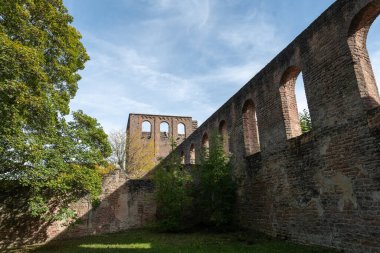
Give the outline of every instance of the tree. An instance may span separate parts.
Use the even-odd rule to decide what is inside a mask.
[[[121,130],[117,130],[119,131],[114,131],[109,134],[109,142],[112,150],[112,154],[110,158],[109,159],[112,163],[116,165],[121,169],[125,170],[126,164],[125,166],[126,158],[126,144],[127,140],[126,139],[126,135],[125,131]]]
[[[162,168],[156,170],[153,177],[153,181],[155,185],[155,199],[157,206],[157,226],[160,230],[168,232],[180,231],[188,228],[192,226],[191,222],[193,221],[191,216],[192,206],[191,188],[192,178],[189,172],[184,169],[179,157],[172,155]]]
[[[139,132],[133,132],[127,136],[126,148],[127,152],[126,165],[126,170],[130,177],[137,178],[141,177],[151,170],[156,164],[155,157],[154,142],[150,139],[142,139]]]
[[[69,112],[69,101],[75,96],[80,78],[77,72],[84,68],[84,64],[89,58],[84,47],[80,41],[81,36],[77,30],[69,24],[74,20],[68,13],[61,0],[0,0],[0,152],[0,181],[1,202],[10,203],[13,198],[5,193],[17,194],[24,211],[34,216],[54,219],[63,217],[70,214],[68,207],[71,202],[87,194],[94,199],[101,193],[101,178],[96,169],[96,165],[106,165],[105,158],[109,156],[111,151],[107,140],[107,136],[96,120],[80,111],[73,113],[73,122],[66,122],[65,117]]]
[[[312,129],[311,118],[309,113],[307,109],[304,109],[302,113],[299,114],[299,119],[302,133],[304,133],[308,132]]]
[[[195,187],[194,193],[196,194],[195,201],[195,207],[196,213],[195,217],[200,217],[202,223],[216,228],[220,230],[225,230],[230,229],[233,221],[233,217],[236,197],[235,193],[236,189],[236,183],[233,178],[232,166],[229,159],[225,154],[223,141],[220,135],[213,133],[211,135],[211,146],[205,149],[201,158],[199,166],[195,168],[195,176],[199,182]]]

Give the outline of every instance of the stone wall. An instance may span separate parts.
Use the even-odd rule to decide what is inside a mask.
[[[176,149],[177,154],[185,153],[185,163],[191,164],[199,158],[203,146],[212,145],[205,142],[212,132],[220,133],[228,144],[225,149],[231,156],[236,176],[242,179],[239,187],[236,220],[243,227],[256,229],[275,236],[306,244],[314,244],[344,249],[348,252],[380,252],[380,99],[366,47],[366,37],[370,26],[380,12],[380,0],[338,0],[233,96]],[[312,131],[304,134],[300,132],[294,85],[300,71],[303,75],[306,95],[312,122]]]
[[[129,114],[127,129],[127,136],[138,136],[137,140],[142,144],[139,145],[145,145],[150,142],[153,142],[154,150],[154,156],[157,162],[158,161],[167,156],[172,150],[174,141],[177,146],[184,141],[183,140],[190,136],[197,127],[197,121],[193,121],[191,117],[181,116],[156,115],[146,114]],[[143,123],[146,122],[150,127],[150,131],[143,130]],[[167,124],[168,128],[166,133],[161,128],[161,124]],[[181,123],[184,128],[184,132],[180,134],[179,127]]]
[[[154,196],[154,188],[151,181],[145,180],[129,180],[124,171],[116,170],[104,178],[103,183],[103,191],[100,200],[100,205],[93,208],[88,200],[84,198],[71,206],[78,214],[80,218],[74,223],[68,226],[68,223],[60,222],[49,224],[31,220],[20,219],[21,216],[17,217],[8,214],[0,213],[1,220],[0,229],[0,248],[36,243],[40,243],[59,238],[69,238],[82,236],[115,232],[129,229],[142,227],[155,219],[156,207],[153,200]],[[6,218],[12,226],[4,226],[7,222]],[[13,213],[16,214],[17,210]]]

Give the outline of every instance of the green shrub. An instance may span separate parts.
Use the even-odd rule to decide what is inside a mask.
[[[198,178],[198,183],[194,185],[195,213],[199,213],[198,217],[202,217],[201,222],[208,226],[214,227],[219,230],[228,230],[232,225],[234,213],[234,207],[236,199],[235,190],[236,192],[236,184],[233,179],[232,168],[229,157],[226,156],[223,145],[223,141],[220,136],[216,134],[211,134],[211,145],[209,150],[205,150],[200,162],[200,166],[195,171],[195,177]]]
[[[225,155],[222,138],[214,133],[211,137],[211,148],[203,152],[199,165],[193,167],[192,173],[182,167],[179,157],[170,158],[161,169],[157,170],[154,176],[156,191],[157,215],[157,225],[160,230],[165,231],[178,231],[188,229],[198,225],[203,225],[223,231],[229,230],[233,222],[235,199],[236,184],[233,179],[232,168],[229,158]]]
[[[174,157],[167,162],[164,168],[157,170],[153,178],[156,189],[156,193],[155,197],[157,205],[157,226],[159,230],[172,232],[186,229],[189,223],[189,219],[185,219],[191,214],[191,209],[192,199],[190,193],[192,179],[190,173],[183,168],[178,157]]]

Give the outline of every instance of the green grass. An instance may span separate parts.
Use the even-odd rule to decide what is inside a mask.
[[[281,241],[271,240],[263,236],[251,235],[242,232],[226,234],[201,233],[179,234],[173,234],[157,233],[145,230],[134,230],[126,232],[88,237],[78,239],[55,241],[38,248],[33,247],[12,252],[33,253],[83,253],[87,252],[96,253],[125,253],[129,252],[134,253],[215,253],[229,252],[240,253],[246,252],[259,253],[273,253],[277,252],[281,253],[285,252],[298,253],[326,253],[335,251],[312,247],[301,246]]]

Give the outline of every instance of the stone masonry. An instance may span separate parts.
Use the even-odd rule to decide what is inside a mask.
[[[172,151],[173,145],[178,145],[183,142],[183,140],[190,136],[193,131],[197,128],[197,121],[193,121],[191,117],[181,116],[155,115],[147,114],[129,114],[127,129],[127,136],[138,136],[137,140],[141,141],[141,145],[145,145],[149,142],[154,142],[154,156],[157,161],[167,156]],[[182,124],[182,130],[180,128]]]
[[[371,25],[380,12],[380,0],[337,0],[303,32],[198,128],[190,117],[182,117],[136,114],[129,115],[128,132],[138,131],[141,141],[154,141],[155,155],[157,160],[169,154],[172,149],[172,140],[180,144],[171,154],[176,153],[183,157],[185,165],[197,163],[203,147],[212,147],[213,143],[209,143],[209,136],[215,131],[223,136],[225,152],[230,156],[239,185],[237,193],[236,220],[240,227],[258,230],[276,237],[304,244],[320,245],[342,249],[346,252],[380,252],[380,98],[366,47],[366,38]],[[103,192],[101,205],[94,209],[84,200],[75,204],[82,218],[82,223],[68,228],[63,224],[55,224],[48,226],[38,226],[31,221],[21,221],[21,227],[6,228],[6,219],[15,222],[17,217],[10,213],[0,213],[0,248],[15,243],[27,243],[40,242],[55,236],[68,237],[111,232],[141,226],[154,217],[153,187],[149,180],[128,180],[125,175],[116,172],[107,177],[103,183]],[[295,81],[302,71],[306,95],[312,123],[312,131],[302,134],[299,125],[295,91]],[[177,127],[180,122],[184,125],[185,133],[178,134]],[[165,121],[168,125],[167,130],[161,131],[160,126]],[[143,128],[143,121],[148,121],[148,128]]]
[[[227,143],[225,149],[231,156],[236,177],[241,179],[239,187],[236,220],[241,227],[256,229],[274,236],[304,244],[313,244],[343,249],[347,252],[380,252],[380,98],[366,47],[366,37],[372,23],[380,12],[380,0],[338,0],[233,96],[178,147],[174,152],[185,155],[185,164],[196,163],[203,147],[209,145],[208,138],[212,132],[219,132]],[[295,83],[299,72],[303,73],[306,95],[312,123],[312,131],[301,135],[299,124],[295,93]]]
[[[21,214],[16,210],[11,213],[3,213],[0,206],[0,249],[29,244],[38,243],[42,243],[54,239],[72,238],[90,235],[109,233],[135,228],[139,228],[154,220],[156,212],[156,206],[154,200],[154,188],[151,180],[133,180],[129,179],[124,171],[120,170],[115,170],[105,177],[102,184],[102,193],[100,197],[100,205],[93,207],[90,200],[83,198],[77,202],[72,204],[71,208],[76,211],[79,219],[74,223],[69,223],[66,221],[59,221],[51,223],[44,223],[43,221],[33,220],[29,217],[27,219],[23,219]]]

